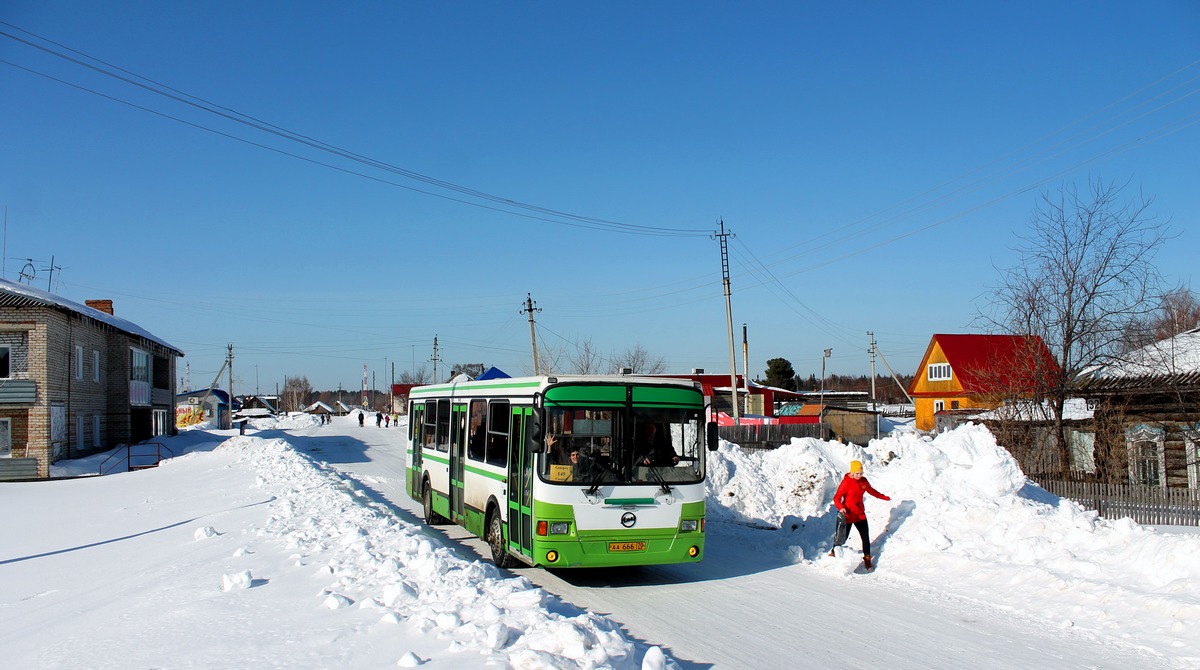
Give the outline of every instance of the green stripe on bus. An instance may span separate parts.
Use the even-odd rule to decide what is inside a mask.
[[[703,401],[703,397],[700,391],[690,388],[661,387],[645,386],[633,386],[633,404],[665,404],[690,407],[701,405]]]
[[[470,465],[466,465],[465,470],[472,473],[491,479],[503,482],[507,476],[507,472],[494,472],[482,469],[478,467],[474,467]]]
[[[564,385],[550,388],[545,391],[545,403],[565,404],[586,402],[590,404],[601,403],[611,403],[619,405],[624,405],[626,398],[626,385]]]
[[[656,503],[655,498],[607,498],[604,502],[609,505],[652,505]]]

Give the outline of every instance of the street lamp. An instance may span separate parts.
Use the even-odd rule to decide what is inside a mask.
[[[821,368],[822,372],[820,390],[820,405],[822,409],[818,410],[823,412],[823,406],[824,404],[823,399],[825,383],[825,361],[832,355],[832,348],[828,348],[823,351],[823,356],[821,360]]]

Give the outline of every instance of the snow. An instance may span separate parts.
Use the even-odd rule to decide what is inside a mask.
[[[589,585],[621,573],[579,574],[570,601],[534,584],[561,582],[556,573],[530,569],[500,571],[444,532],[425,527],[403,502],[402,480],[354,474],[403,458],[404,429],[360,427],[352,414],[324,426],[309,416],[253,421],[247,433],[195,428],[163,441],[178,455],[154,469],[96,477],[0,485],[0,499],[9,513],[0,518],[0,640],[8,667],[396,667],[629,668],[738,667],[695,652],[725,637],[729,649],[750,637],[757,667],[795,667],[794,646],[754,641],[757,627],[774,634],[790,624],[821,635],[829,647],[804,651],[815,666],[835,664],[838,635],[819,634],[846,626],[835,603],[806,608],[814,589],[870,600],[872,614],[905,634],[901,640],[883,629],[864,631],[870,640],[888,640],[891,667],[1018,667],[1040,657],[1056,667],[1200,667],[1200,642],[1190,633],[1200,621],[1200,534],[1103,519],[1032,485],[986,429],[972,424],[932,437],[901,429],[864,447],[800,438],[776,450],[750,453],[724,442],[709,463],[708,560],[698,565],[646,570],[633,581],[697,574],[696,585],[728,602],[727,612],[773,611],[778,604],[791,614],[759,623],[745,620],[735,636],[724,613],[710,620],[702,603],[687,625],[645,624],[634,610],[604,605],[585,612],[583,602],[611,597],[646,608],[692,586],[670,580],[623,589]],[[857,534],[831,559],[832,493],[852,458],[864,461],[868,479],[892,501],[866,498],[878,570],[862,573]],[[947,622],[922,639],[908,628],[916,613],[941,610]],[[94,473],[100,456],[55,465],[55,475]],[[731,601],[742,593],[772,598],[773,603]]]
[[[1150,344],[1123,355],[1102,365],[1093,366],[1081,372],[1081,378],[1109,379],[1135,379],[1147,377],[1170,375],[1189,375],[1200,371],[1200,327]]]

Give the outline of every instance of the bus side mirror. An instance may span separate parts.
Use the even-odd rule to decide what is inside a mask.
[[[543,441],[542,416],[542,409],[535,407],[530,417],[526,437],[526,447],[528,452],[533,453],[543,453],[545,446]]]
[[[719,441],[719,435],[718,424],[715,422],[709,421],[706,426],[706,435],[707,447],[709,451],[715,451],[718,449]]]

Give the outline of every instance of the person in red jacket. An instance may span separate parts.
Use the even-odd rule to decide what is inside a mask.
[[[868,569],[873,568],[872,563],[868,523],[866,518],[864,502],[864,492],[883,500],[891,500],[888,496],[874,489],[863,474],[863,463],[858,460],[851,460],[849,473],[845,475],[834,495],[833,503],[838,510],[838,520],[833,547],[841,546],[848,538],[850,525],[853,525],[859,532],[862,544],[864,565]],[[834,550],[831,549],[830,556],[834,556]]]

